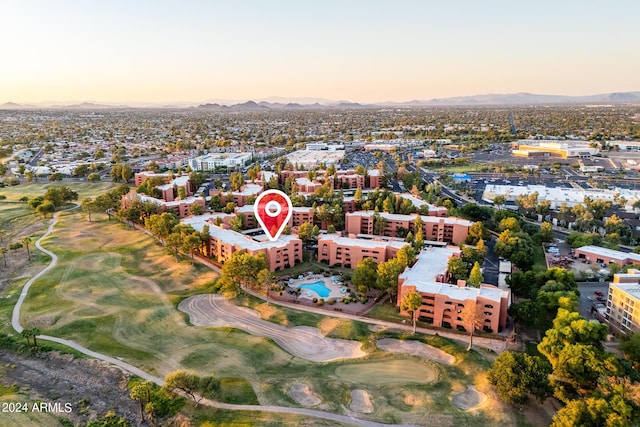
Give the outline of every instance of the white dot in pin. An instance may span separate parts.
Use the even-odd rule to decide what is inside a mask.
[[[276,217],[281,213],[282,209],[281,205],[277,202],[277,201],[273,200],[267,203],[265,207],[265,211],[268,216],[272,217]]]

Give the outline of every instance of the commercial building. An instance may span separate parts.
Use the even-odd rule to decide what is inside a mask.
[[[474,223],[464,219],[453,217],[420,216],[423,223],[423,239],[440,242],[444,242],[458,244],[463,243],[467,236],[469,227]],[[417,214],[407,215],[397,214],[379,213],[379,216],[386,221],[384,229],[381,234],[385,236],[395,237],[402,234],[401,231],[410,231],[415,234],[415,221],[418,216]],[[345,228],[348,233],[353,234],[361,234],[374,235],[374,211],[357,211],[345,214]]]
[[[599,150],[591,146],[590,142],[580,141],[567,141],[545,140],[520,140],[512,144],[512,154],[518,156],[550,156],[563,158],[576,157],[590,157],[593,155],[598,154]]]
[[[465,286],[464,280],[457,285],[446,284],[448,259],[453,256],[460,256],[460,249],[452,247],[430,248],[421,252],[418,256],[416,263],[401,274],[398,280],[398,305],[400,306],[403,296],[412,291],[418,292],[422,297],[422,305],[418,310],[418,319],[438,327],[467,330],[469,326],[461,316],[465,306],[469,304],[475,304],[476,310],[482,330],[490,332],[500,332],[507,324],[507,312],[510,302],[510,292],[490,285],[483,284],[478,288]]]
[[[576,249],[574,255],[579,259],[584,259],[590,262],[594,262],[600,264],[605,264],[616,263],[622,267],[629,264],[640,264],[640,254],[630,253],[623,252],[606,248],[593,245],[588,245]]]
[[[336,234],[323,234],[318,237],[318,249],[317,256],[318,260],[327,262],[330,266],[339,265],[349,268],[355,268],[360,260],[366,258],[370,258],[378,264],[396,256],[399,249],[409,244],[402,241],[390,241],[372,240],[342,237]]]
[[[640,198],[640,190],[622,188],[606,189],[601,189],[593,188],[587,189],[581,188],[549,187],[542,185],[524,185],[520,186],[487,184],[482,196],[483,200],[492,203],[496,196],[504,196],[505,200],[515,202],[520,195],[529,195],[534,193],[538,193],[538,202],[543,201],[549,201],[551,209],[558,209],[563,203],[570,207],[584,203],[584,198],[588,197],[593,200],[613,201],[617,197],[623,198],[627,201],[626,210],[632,210],[632,204]]]
[[[608,297],[606,307],[606,318],[610,326],[614,329],[628,335],[640,330],[640,271],[631,269],[625,274],[615,274],[613,281],[609,286]]]
[[[210,256],[214,257],[218,262],[223,263],[230,258],[236,252],[242,250],[254,256],[261,252],[265,253],[267,260],[267,264],[270,271],[278,271],[282,269],[291,267],[302,261],[302,241],[295,236],[287,235],[282,235],[275,241],[265,241],[259,242],[254,240],[250,237],[216,225],[210,218],[202,218],[202,220],[193,220],[188,222],[197,232],[202,232],[204,225],[209,225],[209,230]]]
[[[238,153],[211,153],[191,159],[189,159],[188,164],[193,171],[212,171],[217,168],[224,167],[228,168],[243,167],[252,162],[252,153],[240,152]]]
[[[329,145],[327,150],[321,150],[311,149],[299,150],[286,155],[288,159],[294,166],[303,167],[307,169],[313,168],[321,164],[337,164],[344,158],[345,154],[344,145],[341,150],[338,146],[333,146]]]

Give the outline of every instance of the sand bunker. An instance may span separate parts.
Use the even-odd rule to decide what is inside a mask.
[[[360,389],[355,389],[357,390],[352,390],[351,395],[352,401],[351,399],[350,409],[355,412],[364,413],[369,413],[373,412],[373,406],[368,392],[364,390]]]
[[[450,365],[454,363],[455,357],[435,347],[417,341],[411,340],[404,341],[390,338],[386,338],[377,341],[377,347],[383,350],[395,353],[403,353],[418,356],[423,358]]]
[[[466,410],[472,409],[482,404],[487,400],[487,396],[483,393],[478,391],[472,386],[468,386],[467,390],[461,393],[454,395],[452,399],[452,403],[456,406],[461,409]]]
[[[248,308],[235,306],[229,302],[221,295],[205,294],[190,297],[179,304],[178,309],[188,314],[193,325],[200,326],[234,327],[252,334],[270,338],[286,351],[293,355],[306,360],[317,362],[324,362],[340,359],[364,357],[366,353],[361,349],[362,344],[356,341],[327,338],[323,336],[317,328],[303,326],[287,327],[262,320],[257,312]]]
[[[310,388],[307,384],[303,383],[294,383],[289,390],[289,396],[298,403],[303,406],[316,406],[322,402],[319,396],[312,392]]]

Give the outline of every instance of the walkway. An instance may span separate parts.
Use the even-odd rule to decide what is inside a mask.
[[[375,427],[421,427],[416,425],[385,424],[332,413],[309,409],[266,405],[245,405],[229,404],[206,399],[202,399],[201,404],[221,409],[238,411],[257,411],[277,413],[283,413],[307,416],[334,421],[356,426]],[[117,366],[125,371],[161,386],[165,383],[163,379],[152,375],[132,365],[115,358],[90,350],[70,340],[39,334],[38,339],[62,344],[86,355]],[[12,326],[19,334],[24,330],[19,320],[21,307],[33,283],[57,265],[58,258],[56,254],[42,247],[41,242],[52,233],[60,212],[56,212],[46,232],[36,241],[35,246],[40,250],[51,257],[51,263],[29,280],[24,286],[12,314]]]

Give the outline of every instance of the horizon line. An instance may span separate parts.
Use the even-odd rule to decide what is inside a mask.
[[[620,94],[640,94],[640,90],[633,90],[629,91],[615,91],[576,95],[571,95],[548,93],[537,93],[521,91],[504,93],[494,92],[478,93],[470,95],[457,95],[444,97],[416,98],[401,101],[389,100],[371,102],[342,99],[335,100],[322,97],[308,96],[297,96],[291,97],[275,95],[263,97],[243,98],[237,100],[220,98],[213,98],[201,101],[176,100],[172,101],[149,101],[139,100],[117,101],[88,99],[80,100],[52,100],[30,101],[17,101],[9,100],[2,102],[0,106],[8,104],[14,104],[18,106],[30,106],[42,108],[53,107],[64,107],[76,105],[89,104],[103,105],[113,107],[135,107],[135,105],[150,107],[177,107],[184,108],[210,104],[217,104],[223,106],[230,106],[252,102],[258,103],[311,105],[318,104],[329,107],[344,103],[359,104],[365,106],[369,105],[374,106],[388,104],[406,104],[420,102],[442,101],[467,98],[494,96],[499,97],[520,96],[575,98],[592,97]]]

